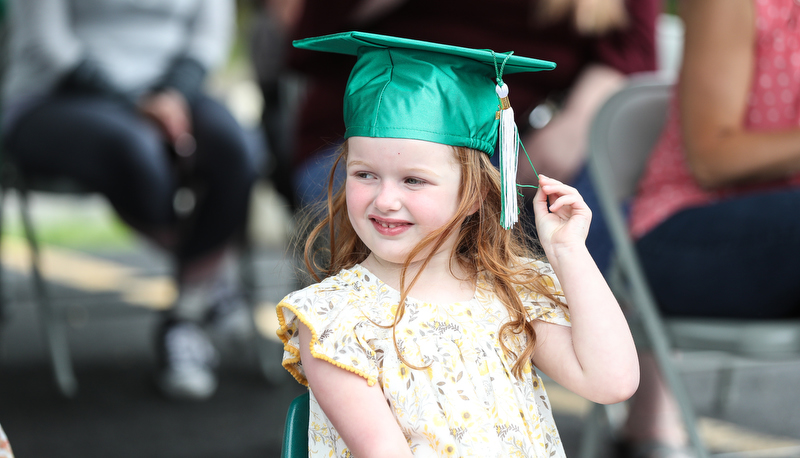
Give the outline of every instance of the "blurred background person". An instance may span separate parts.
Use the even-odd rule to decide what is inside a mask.
[[[263,107],[261,117],[261,127],[270,152],[270,159],[265,175],[289,206],[292,212],[297,211],[297,205],[292,184],[291,170],[293,135],[293,127],[297,112],[298,98],[302,85],[298,78],[294,77],[286,68],[286,55],[290,46],[290,33],[296,25],[303,10],[304,0],[252,0],[253,11],[249,31],[249,48],[252,67],[263,98]]]
[[[665,315],[719,317],[746,319],[776,319],[800,316],[800,283],[796,282],[800,265],[800,220],[795,216],[800,204],[800,4],[794,0],[693,0],[680,3],[680,12],[685,24],[685,43],[683,63],[664,130],[647,164],[631,214],[631,228],[647,277],[660,307]],[[662,381],[651,356],[643,354],[641,386],[632,403],[625,431],[627,457],[688,457],[687,440],[675,402]]]
[[[23,172],[69,177],[106,196],[121,218],[174,256],[178,297],[156,334],[159,359],[158,387],[171,398],[204,399],[214,394],[217,384],[215,371],[218,355],[207,334],[207,329],[249,316],[235,277],[227,267],[234,254],[235,242],[245,223],[251,187],[257,176],[257,154],[248,145],[243,131],[225,107],[207,95],[204,86],[208,73],[225,62],[235,25],[234,0],[15,0],[9,1],[10,55],[4,83],[3,129],[6,152]]]
[[[557,68],[551,72],[506,76],[524,146],[538,171],[577,186],[595,212],[599,214],[584,165],[589,124],[600,104],[624,82],[627,74],[656,69],[655,23],[662,6],[660,0],[500,0],[490,3],[474,0],[441,0],[434,2],[418,0],[296,0],[303,4],[302,13],[291,37],[301,38],[351,30],[357,30],[471,47],[487,47],[556,62]],[[293,50],[288,53],[288,68],[305,77],[306,90],[297,123],[291,163],[294,189],[298,205],[314,202],[324,194],[325,178],[331,163],[331,153],[338,145],[344,129],[341,119],[343,91],[353,59],[339,55],[319,56]],[[598,214],[587,242],[600,267],[606,265],[610,246],[603,221]],[[536,184],[536,178],[524,155],[520,153],[519,183]],[[523,218],[532,217],[529,203],[523,211]]]

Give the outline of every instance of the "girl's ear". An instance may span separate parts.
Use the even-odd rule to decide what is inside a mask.
[[[469,210],[469,216],[473,215],[480,209],[482,201],[485,200],[488,190],[484,189],[481,192],[481,196],[480,198],[475,200],[471,206]]]
[[[483,198],[483,197],[480,199],[476,199],[472,206],[470,207],[468,216],[471,216],[477,212],[480,208],[481,202]]]

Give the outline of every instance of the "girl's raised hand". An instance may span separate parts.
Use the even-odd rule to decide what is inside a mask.
[[[577,245],[584,246],[591,220],[591,211],[577,190],[556,180],[539,174],[539,187],[533,202],[538,237],[549,258],[556,253],[552,251],[563,247],[571,248]]]

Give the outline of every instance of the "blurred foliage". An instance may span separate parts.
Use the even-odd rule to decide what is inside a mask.
[[[113,213],[109,212],[108,214],[89,217],[83,215],[70,218],[65,217],[53,218],[38,218],[46,221],[37,221],[37,215],[33,215],[34,225],[38,242],[43,245],[51,245],[77,249],[102,250],[117,250],[136,247],[136,234]],[[25,239],[24,229],[19,219],[9,218],[8,224],[4,229],[3,237],[9,237],[21,240]]]
[[[677,15],[678,5],[678,0],[664,0],[664,12],[668,14],[670,14]]]
[[[257,0],[236,0],[237,11],[237,16],[236,21],[237,25],[237,29],[235,40],[232,47],[229,59],[229,64],[249,64],[250,59],[248,45],[249,47],[249,38],[252,22],[255,15],[260,13]]]

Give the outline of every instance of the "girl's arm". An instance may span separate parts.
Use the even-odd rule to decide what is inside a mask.
[[[354,457],[413,457],[408,444],[379,385],[369,386],[364,378],[320,359],[314,358],[310,352],[311,333],[307,326],[300,324],[299,329],[300,353],[303,368],[311,390],[326,415],[342,438]]]
[[[796,128],[770,132],[752,132],[744,130],[745,113],[753,81],[755,34],[755,14],[753,0],[695,0],[682,3],[682,11],[686,26],[684,55],[679,86],[679,98],[682,127],[689,164],[699,184],[710,188],[743,182],[775,179],[800,171],[800,129]]]
[[[637,354],[627,322],[614,296],[585,246],[585,241],[591,219],[591,211],[576,190],[551,178],[540,176],[540,186],[534,201],[537,228],[541,244],[560,282],[570,311],[571,328],[538,321],[534,324],[537,335],[534,364],[559,384],[585,398],[598,403],[616,403],[628,398],[638,389],[639,371]]]

